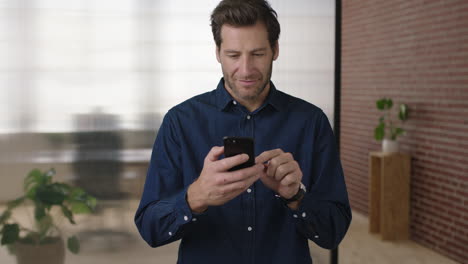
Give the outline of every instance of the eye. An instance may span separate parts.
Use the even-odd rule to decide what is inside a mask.
[[[253,56],[260,57],[265,55],[262,53],[256,53],[252,55],[255,55]]]

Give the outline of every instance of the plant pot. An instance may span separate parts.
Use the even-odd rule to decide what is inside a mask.
[[[387,153],[399,152],[399,145],[398,141],[394,140],[387,139],[383,139],[382,144],[382,152]]]
[[[65,256],[65,247],[63,239],[59,238],[50,243],[37,245],[33,244],[29,244],[18,242],[15,245],[15,252],[18,264],[64,264]]]

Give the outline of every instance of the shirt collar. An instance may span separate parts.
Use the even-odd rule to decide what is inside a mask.
[[[275,86],[271,80],[270,82],[270,90],[265,102],[259,109],[263,108],[267,105],[271,105],[275,110],[280,111],[285,110],[287,102],[284,99],[281,92],[277,90]],[[224,78],[221,78],[217,86],[216,91],[216,104],[219,110],[222,111],[226,110],[229,106],[233,105],[234,98],[226,91],[224,84]]]

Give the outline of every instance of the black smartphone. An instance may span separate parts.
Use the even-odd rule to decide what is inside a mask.
[[[225,157],[229,157],[244,153],[249,155],[249,160],[242,164],[235,166],[228,171],[233,171],[253,166],[255,164],[254,139],[247,137],[223,137],[224,145],[224,153]]]

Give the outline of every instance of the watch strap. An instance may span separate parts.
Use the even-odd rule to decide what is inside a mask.
[[[294,196],[288,199],[281,197],[282,200],[287,204],[297,201],[301,199],[302,199],[306,192],[306,190],[305,186],[301,183],[298,191]]]

